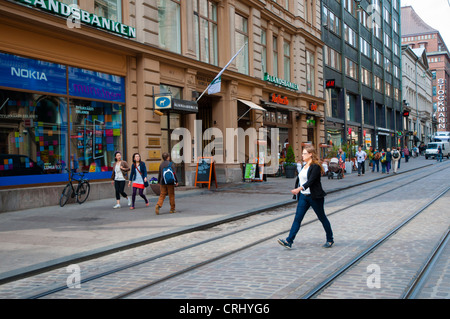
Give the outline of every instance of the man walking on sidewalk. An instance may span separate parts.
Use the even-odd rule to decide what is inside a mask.
[[[395,148],[394,147],[391,153],[392,155],[392,160],[393,170],[394,174],[397,174],[397,170],[398,168],[401,155],[399,151]]]
[[[358,168],[358,176],[360,176],[361,174],[361,168],[362,170],[362,175],[364,175],[365,173],[365,161],[367,157],[367,154],[364,150],[363,152],[361,146],[358,147],[358,152],[356,152],[356,156]]]
[[[162,155],[163,162],[160,165],[158,178],[158,182],[161,190],[159,199],[155,207],[155,213],[159,216],[159,209],[163,206],[164,200],[167,195],[169,196],[170,208],[170,213],[175,213],[175,186],[178,186],[178,182],[176,176],[176,169],[174,163],[170,161],[170,156],[166,151]]]

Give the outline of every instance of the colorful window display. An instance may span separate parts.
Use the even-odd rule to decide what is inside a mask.
[[[122,105],[96,101],[76,100],[70,99],[70,139],[71,157],[72,165],[71,169],[75,170],[88,171],[91,173],[99,173],[112,171],[114,159],[114,151],[122,149]],[[98,178],[104,178],[101,173]]]
[[[59,174],[63,172],[67,162],[66,142],[67,138],[67,107],[65,98],[55,96],[20,92],[4,90],[0,90],[0,100],[3,106],[0,110],[0,185],[3,185],[1,177],[10,177],[21,175]],[[40,177],[36,176],[32,180],[39,181]]]
[[[68,180],[67,168],[74,172],[89,171],[88,178],[92,180],[109,178],[115,150],[123,150],[123,113],[125,97],[125,86],[123,77],[36,60],[16,56],[0,52],[0,186],[24,185],[62,182]]]

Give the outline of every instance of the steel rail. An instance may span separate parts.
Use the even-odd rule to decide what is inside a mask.
[[[371,253],[396,233],[403,227],[420,214],[424,211],[436,201],[446,194],[450,188],[448,187],[441,192],[426,204],[390,231],[384,236],[371,245],[371,246],[360,253],[346,264],[329,276],[323,281],[301,297],[301,299],[310,299],[318,295],[325,289],[332,284],[335,280],[360,261],[366,256]]]
[[[270,235],[270,236],[260,239],[244,246],[216,257],[206,260],[164,277],[136,288],[127,292],[114,297],[115,299],[124,298],[155,285],[208,264],[229,256],[233,254],[257,245],[266,241],[273,239],[274,235]],[[371,252],[375,248],[407,223],[433,203],[439,198],[443,196],[449,189],[448,187],[446,190],[433,199],[418,211],[413,214],[413,215],[403,222],[388,234],[374,244],[368,249],[343,267],[344,271],[364,256]],[[359,204],[364,203],[375,198],[392,191],[392,188],[390,190],[361,201],[340,209],[328,215],[329,216],[345,210]],[[338,271],[328,278],[330,282],[339,276]],[[302,225],[304,226],[318,221],[315,219]],[[282,231],[274,236],[278,236],[283,234],[287,231]],[[319,286],[326,284],[324,280]],[[314,289],[309,293],[315,294]],[[285,218],[286,217],[280,217],[276,219]]]
[[[417,275],[402,296],[401,299],[415,299],[418,295],[433,269],[435,264],[439,259],[445,248],[448,243],[450,236],[449,237],[450,229],[447,229],[446,233],[442,237],[437,245],[419,271]]]

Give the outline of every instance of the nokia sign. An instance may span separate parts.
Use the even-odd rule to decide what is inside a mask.
[[[58,94],[67,94],[67,79],[66,66],[59,64],[22,57],[0,52],[0,86],[11,88]]]
[[[125,78],[120,76],[87,70],[59,64],[17,56],[0,52],[0,86],[3,87],[56,94],[73,96],[83,98],[89,98],[121,103],[125,103]]]
[[[19,68],[11,67],[11,76],[15,76],[30,79],[48,81],[45,73],[33,70]]]

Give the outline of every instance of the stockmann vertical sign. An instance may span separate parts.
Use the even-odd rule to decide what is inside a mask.
[[[93,14],[81,9],[76,5],[68,5],[55,0],[15,0],[15,1],[53,13],[66,17],[72,20],[72,23],[76,25],[77,22],[80,22],[124,36],[131,38],[136,38],[136,29],[118,22]]]

